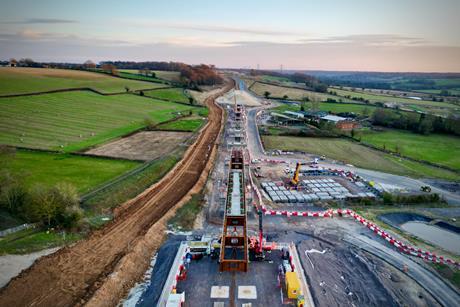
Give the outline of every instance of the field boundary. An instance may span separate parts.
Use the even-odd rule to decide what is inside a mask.
[[[99,186],[89,192],[85,194],[80,197],[80,203],[83,203],[95,195],[128,178],[137,175],[156,162],[162,159],[167,156],[170,156],[176,154],[180,154],[182,157],[184,153],[181,153],[181,144],[176,147],[164,156],[160,157],[147,161],[135,160],[104,156],[84,154],[83,153],[77,154],[81,156],[94,157],[99,157],[112,159],[117,160],[125,160],[142,162],[143,164],[129,171],[124,173],[117,177],[103,183]],[[197,138],[198,133],[199,135],[201,128],[205,126],[203,125],[200,129],[193,133],[190,138],[185,142],[188,142],[187,147],[189,147]],[[170,131],[177,132],[177,130],[148,130],[144,129],[136,132],[137,133],[141,131]],[[172,122],[180,119],[184,117],[182,117],[167,121]],[[129,135],[135,134],[134,132]]]
[[[145,95],[143,96],[140,95],[140,91],[144,91],[143,90],[136,90],[135,92],[137,92],[139,96],[152,99],[175,103],[184,105],[192,107],[205,108],[206,108],[206,106],[197,104],[195,105],[194,103],[193,105],[188,103],[171,100],[164,98],[160,98],[148,96]],[[160,88],[154,89],[153,91],[157,90],[168,89],[173,89],[176,87],[170,87],[166,88]],[[148,91],[152,91],[153,90],[148,90]],[[188,97],[187,94],[186,96]]]
[[[26,96],[35,96],[40,95],[57,93],[66,92],[89,91],[103,96],[110,96],[128,94],[133,94],[133,92],[129,92],[123,91],[125,92],[104,93],[89,87],[81,87],[77,88],[68,88],[60,89],[45,91],[26,93],[16,94],[0,95],[0,99],[3,98],[23,97]],[[141,89],[134,91],[145,91],[161,89],[166,89],[171,88],[171,86],[167,86],[167,87],[156,88],[150,89]]]

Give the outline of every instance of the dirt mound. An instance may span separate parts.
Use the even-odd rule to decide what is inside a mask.
[[[246,91],[236,90],[231,90],[221,97],[220,97],[215,100],[219,103],[223,103],[232,104],[235,102],[235,98],[237,102],[246,106],[260,106],[260,104],[259,100],[247,92]]]
[[[117,212],[115,219],[99,231],[94,232],[90,237],[70,247],[64,248],[53,254],[42,258],[12,281],[0,291],[0,306],[66,306],[86,303],[96,291],[108,283],[119,284],[104,287],[105,293],[100,292],[104,300],[92,301],[96,304],[115,305],[124,289],[132,285],[133,281],[141,276],[147,265],[152,253],[161,243],[163,239],[162,227],[157,222],[166,216],[170,210],[189,193],[210,166],[209,160],[215,151],[215,144],[222,127],[223,111],[213,102],[217,96],[229,90],[234,84],[229,84],[221,92],[210,97],[206,101],[210,110],[208,123],[197,140],[187,151],[184,157],[165,178],[132,200],[124,204]],[[118,274],[121,278],[117,279]]]

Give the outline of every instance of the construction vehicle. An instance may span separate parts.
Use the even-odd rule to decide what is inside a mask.
[[[308,165],[311,167],[317,167],[318,162],[318,158],[316,158],[312,161],[308,162],[297,162],[296,164],[296,168],[294,172],[293,178],[290,181],[290,182],[293,186],[297,186],[299,182],[299,177],[302,164],[303,165]]]
[[[285,280],[287,295],[289,299],[297,299],[300,294],[301,296],[300,282],[297,276],[297,272],[286,272],[285,276]]]
[[[430,193],[431,191],[431,187],[429,186],[421,186],[420,190],[424,192]]]
[[[305,163],[297,162],[296,164],[296,168],[294,172],[293,178],[290,181],[290,182],[293,186],[297,186],[299,182],[299,177],[302,164],[303,165],[308,165],[311,163]]]

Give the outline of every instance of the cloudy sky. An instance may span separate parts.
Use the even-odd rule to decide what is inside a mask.
[[[88,1],[54,0],[2,0],[0,12],[0,59],[29,57],[37,61],[57,61],[80,62],[90,59],[94,61],[109,60],[129,60],[140,61],[149,60],[180,61],[193,64],[204,63],[214,64],[220,67],[246,67],[266,69],[276,69],[282,65],[286,69],[393,71],[421,71],[460,72],[460,0],[277,0],[216,1],[206,0],[183,1],[173,0]]]

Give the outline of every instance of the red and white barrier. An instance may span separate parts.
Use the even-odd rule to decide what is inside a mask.
[[[256,194],[260,204],[260,209],[265,215],[278,216],[284,216],[289,217],[293,216],[310,217],[332,217],[336,215],[342,216],[346,215],[351,217],[372,231],[377,235],[381,237],[404,253],[435,263],[448,264],[460,269],[460,263],[454,260],[442,256],[438,256],[433,252],[425,251],[405,243],[395,238],[375,224],[367,220],[350,209],[331,209],[324,211],[298,211],[276,210],[267,209],[263,203],[261,194],[257,187],[253,182],[251,175],[250,177],[251,184]]]
[[[172,291],[174,291],[176,289],[178,281],[179,281],[182,270],[184,270],[185,266],[185,260],[187,251],[188,253],[188,248],[186,248],[182,253],[180,260],[177,267],[175,277],[172,283],[171,290]]]

